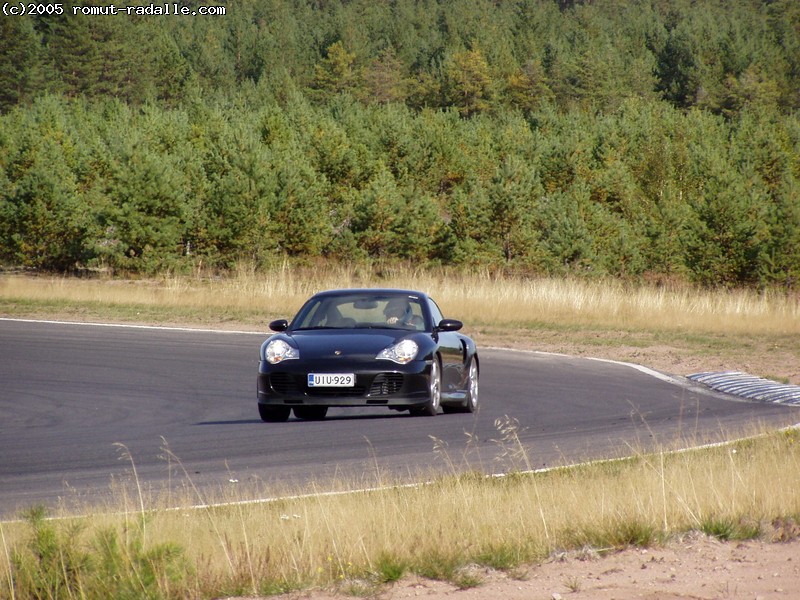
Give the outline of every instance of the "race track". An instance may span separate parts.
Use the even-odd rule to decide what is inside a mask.
[[[236,487],[268,491],[313,480],[323,487],[337,477],[369,486],[388,476],[416,477],[427,470],[473,469],[491,473],[556,465],[588,459],[615,456],[659,444],[671,447],[677,440],[705,441],[749,431],[761,423],[774,427],[798,423],[800,408],[750,402],[706,390],[682,378],[666,377],[628,365],[538,353],[481,348],[481,408],[477,414],[440,415],[434,418],[412,417],[385,409],[332,409],[325,421],[266,424],[258,418],[255,395],[258,349],[266,334],[56,323],[0,319],[0,518],[9,518],[31,505],[99,501],[119,485],[130,485],[134,468],[145,492],[189,483],[199,489],[198,501]]]

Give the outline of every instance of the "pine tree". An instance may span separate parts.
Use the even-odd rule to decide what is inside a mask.
[[[489,188],[488,199],[494,217],[489,224],[490,235],[494,243],[501,251],[503,260],[507,263],[536,256],[538,241],[535,217],[538,199],[542,193],[541,186],[533,169],[518,159],[509,157],[499,166]]]
[[[446,96],[449,104],[457,108],[462,116],[469,117],[479,113],[488,111],[492,105],[495,93],[494,84],[487,61],[479,48],[452,53],[445,65],[446,89]]]
[[[0,19],[0,112],[6,111],[18,103],[31,100],[37,92],[42,91],[43,79],[40,36],[36,32],[30,19],[22,17]]]
[[[390,47],[383,51],[379,57],[372,60],[364,71],[364,87],[363,98],[366,102],[384,104],[396,102],[404,102],[409,95],[407,79],[404,74],[404,66],[395,53],[394,49]]]
[[[346,91],[354,91],[359,82],[360,77],[355,64],[356,54],[347,51],[340,40],[328,47],[325,58],[315,66],[313,88],[319,92],[323,98]]]

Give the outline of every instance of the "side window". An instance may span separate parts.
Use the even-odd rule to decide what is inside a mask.
[[[322,318],[321,308],[321,304],[319,300],[313,300],[302,307],[292,324],[292,328],[303,328],[317,325],[318,320]]]
[[[432,325],[434,327],[438,326],[439,322],[444,318],[438,306],[434,300],[430,298],[429,308],[431,312],[431,317],[433,321]]]

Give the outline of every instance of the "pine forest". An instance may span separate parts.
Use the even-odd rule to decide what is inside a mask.
[[[93,14],[80,4],[25,5],[40,14],[0,15],[0,267],[59,273],[101,272],[142,275],[206,268],[224,273],[242,262],[266,269],[282,261],[392,263],[495,271],[516,274],[680,281],[702,286],[797,289],[800,272],[800,2],[793,0],[215,0],[150,5],[173,13],[155,14],[124,0],[118,14]]]

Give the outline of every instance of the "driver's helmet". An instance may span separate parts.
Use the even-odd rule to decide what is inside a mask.
[[[394,317],[399,318],[411,317],[411,307],[408,300],[404,298],[391,298],[384,308],[384,315],[388,318]]]

